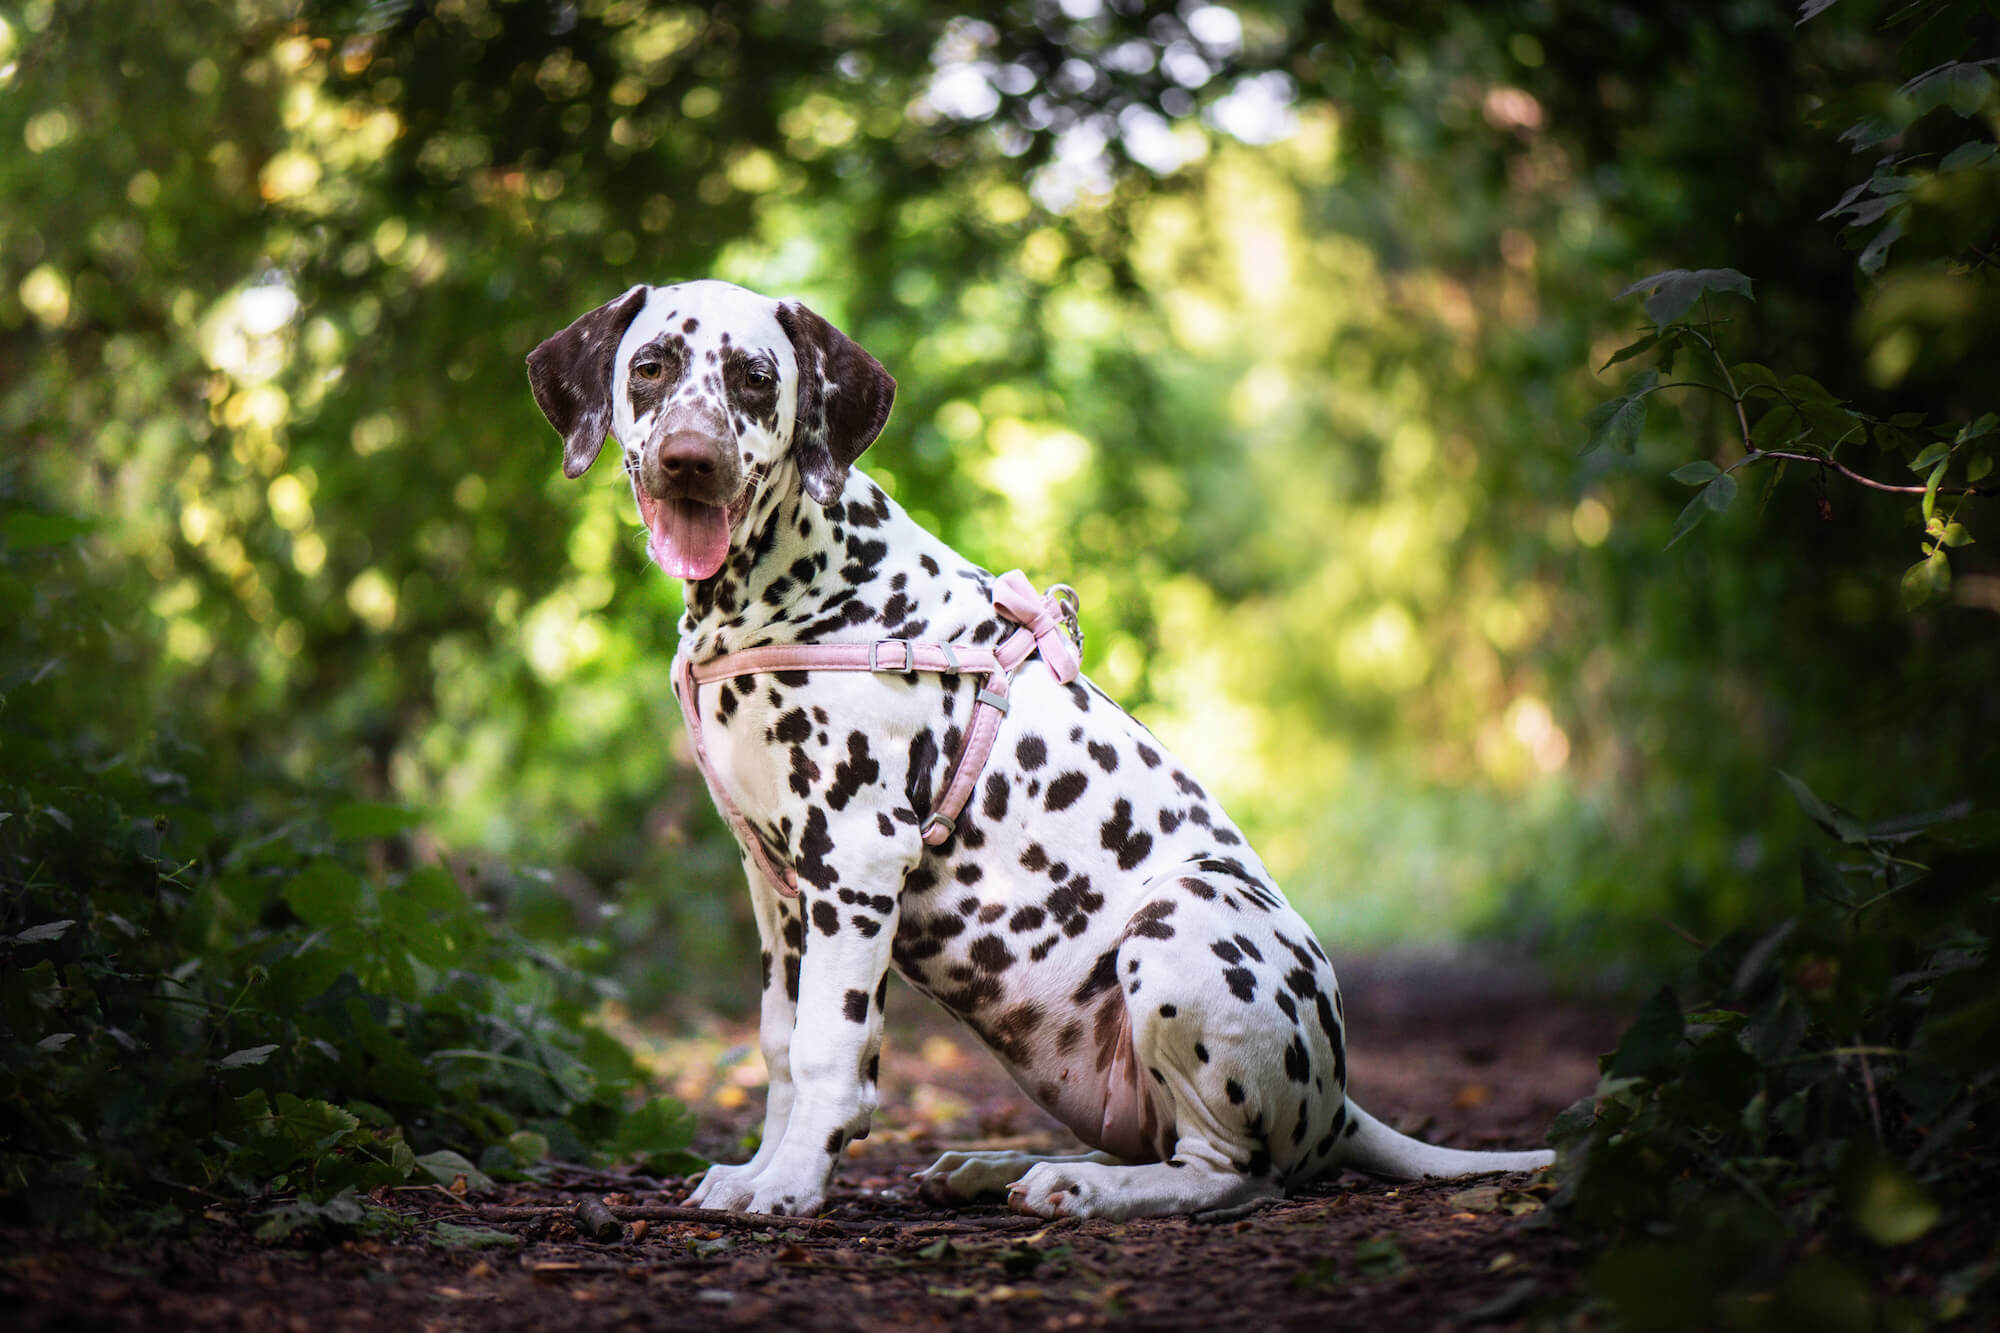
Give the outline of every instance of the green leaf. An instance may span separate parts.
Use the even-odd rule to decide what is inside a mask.
[[[1782,379],[1782,387],[1800,406],[1823,405],[1835,405],[1841,400],[1814,377],[1802,374],[1791,374]]]
[[[1705,487],[1681,511],[1676,521],[1666,548],[1670,549],[1697,526],[1711,510],[1705,498]]]
[[[1898,217],[1887,222],[1863,250],[1857,260],[1857,265],[1865,275],[1874,276],[1884,267],[1890,249],[1903,234],[1903,220]]]
[[[323,1152],[341,1142],[360,1128],[360,1120],[351,1113],[324,1100],[303,1099],[287,1092],[281,1092],[276,1096],[274,1114],[279,1132],[292,1141],[315,1152]]]
[[[672,1097],[657,1097],[626,1116],[620,1125],[614,1143],[614,1150],[622,1156],[637,1157],[658,1174],[685,1174],[701,1166],[701,1160],[685,1151],[692,1142],[698,1123],[691,1109]]]
[[[61,938],[76,923],[73,918],[43,923],[29,928],[12,937],[11,942],[18,944],[34,944],[49,943]]]
[[[1725,512],[1737,494],[1738,486],[1736,478],[1732,475],[1726,473],[1716,476],[1700,493],[1699,497],[1714,511],[1718,513]]]
[[[1656,332],[1644,337],[1617,350],[1599,369],[1599,373],[1613,366],[1646,352],[1660,343],[1663,334]]]
[[[1930,70],[1905,83],[1898,93],[1906,99],[1917,116],[1941,107],[1948,107],[1961,117],[1969,118],[1979,114],[1993,90],[1994,80],[1979,63],[1952,61]]]
[[[1921,505],[1922,516],[1926,523],[1930,522],[1935,516],[1937,490],[1949,466],[1949,458],[1936,462],[1928,478]]]
[[[1685,485],[1696,486],[1704,486],[1722,474],[1721,470],[1708,460],[1695,460],[1674,470],[1670,475],[1672,479]]]
[[[1906,569],[1900,581],[1899,588],[1902,604],[1906,611],[1914,611],[1941,599],[1949,592],[1951,575],[1946,548],[1940,544],[1924,559]]]
[[[2000,145],[1988,142],[1973,141],[1960,145],[1941,160],[1938,167],[1940,173],[1948,173],[1983,165],[2000,155]]]
[[[1633,453],[1646,417],[1646,395],[1658,383],[1658,371],[1649,369],[1634,376],[1628,382],[1626,395],[1597,405],[1584,419],[1590,431],[1581,453],[1588,454],[1608,443],[1628,454]]]
[[[419,824],[419,814],[404,807],[388,803],[358,802],[338,805],[327,815],[335,836],[344,839],[367,839],[388,837],[405,831]]]
[[[1948,443],[1938,440],[1921,451],[1908,465],[1913,472],[1922,472],[1948,457],[1952,446]]]
[[[1648,293],[1644,305],[1645,312],[1662,331],[1686,314],[1705,292],[1732,293],[1754,300],[1751,279],[1737,270],[1736,269],[1669,270],[1640,280],[1619,293],[1620,299],[1642,292]]]
[[[1776,388],[1779,382],[1775,373],[1761,363],[1743,362],[1731,367],[1729,373],[1740,394],[1752,388]]]
[[[1812,820],[1830,833],[1834,832],[1834,814],[1832,808],[1823,801],[1800,779],[1782,770],[1778,770],[1778,775],[1787,784],[1801,810]]]
[[[354,873],[330,860],[319,860],[310,865],[291,880],[282,893],[286,901],[299,918],[309,925],[325,928],[348,924],[361,915],[366,899],[366,886]]]
[[[1642,1006],[1621,1039],[1608,1072],[1613,1077],[1647,1078],[1660,1076],[1669,1068],[1676,1055],[1685,1030],[1685,1020],[1672,988],[1661,986]]]
[[[258,1215],[263,1220],[255,1232],[257,1239],[268,1242],[280,1241],[301,1230],[342,1232],[360,1227],[367,1218],[368,1207],[348,1190],[322,1202],[300,1199]]]
[[[1949,522],[1944,525],[1938,540],[1945,546],[1955,548],[1974,544],[1975,540],[1962,522]]]
[[[1792,443],[1803,427],[1803,419],[1797,410],[1788,403],[1773,404],[1752,426],[1751,442],[1753,449],[1764,450],[1782,448]]]
[[[1994,455],[1986,454],[1971,460],[1968,464],[1966,470],[1966,476],[1968,483],[1975,483],[1981,480],[1991,472],[1995,463]]]
[[[1586,1136],[1595,1125],[1597,1099],[1593,1094],[1577,1100],[1561,1111],[1552,1123],[1548,1132],[1548,1141],[1560,1150],[1567,1150]]]
[[[267,1044],[238,1050],[227,1055],[217,1062],[220,1068],[230,1069],[263,1065],[280,1047],[276,1044]]]
[[[468,1194],[491,1191],[497,1188],[494,1180],[461,1154],[449,1149],[441,1149],[414,1158],[414,1165],[441,1185],[450,1186],[457,1177],[464,1176]]]

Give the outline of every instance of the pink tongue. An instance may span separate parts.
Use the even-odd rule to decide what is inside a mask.
[[[650,528],[649,553],[659,567],[671,576],[699,581],[714,576],[725,562],[730,545],[726,509],[689,500],[654,501],[647,505]]]

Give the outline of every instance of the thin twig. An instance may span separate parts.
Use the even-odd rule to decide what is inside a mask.
[[[1923,485],[1899,485],[1882,482],[1855,471],[1836,460],[1824,456],[1781,450],[1752,450],[1739,462],[1739,466],[1769,458],[1804,462],[1835,471],[1853,482],[1878,491],[1900,494],[1925,494],[1928,488]],[[1940,495],[2000,496],[2000,486],[1966,486],[1939,486],[1935,492]]]
[[[1666,917],[1655,915],[1654,919],[1692,947],[1705,951],[1708,946],[1700,937]]]
[[[457,1208],[466,1211],[477,1211],[475,1205],[469,1204],[461,1197],[452,1193],[447,1187],[437,1184],[394,1186],[390,1192],[397,1193],[434,1193],[441,1196]]]
[[[1690,329],[1703,342],[1724,378],[1729,396],[1737,414],[1743,442],[1746,452],[1752,449],[1750,427],[1744,405],[1744,396],[1738,389],[1726,363],[1712,339]],[[1713,323],[1709,310],[1708,294],[1705,288],[1701,295],[1704,316],[1712,331]]]
[[[1874,1132],[1878,1145],[1884,1140],[1881,1113],[1871,1067],[1868,1061],[1865,1047],[1860,1046],[1858,1034],[1856,1040],[1857,1059],[1859,1064]]]
[[[660,1205],[608,1206],[612,1216],[621,1221],[659,1221],[696,1223],[717,1227],[762,1230],[797,1228],[836,1231],[847,1235],[872,1231],[874,1224],[861,1225],[838,1222],[832,1219],[729,1212],[720,1210]],[[553,1220],[574,1217],[575,1204],[556,1206],[481,1206],[477,1212],[483,1220],[499,1222],[524,1222],[547,1218]]]

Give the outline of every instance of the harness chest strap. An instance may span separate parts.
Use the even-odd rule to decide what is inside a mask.
[[[698,700],[699,686],[742,676],[785,671],[839,671],[899,674],[947,674],[984,676],[964,742],[941,795],[922,825],[922,842],[933,847],[949,839],[989,757],[1008,706],[1012,671],[1031,655],[1039,655],[1060,684],[1070,682],[1080,669],[1077,649],[1065,632],[1075,614],[1054,591],[1039,595],[1017,569],[998,577],[992,590],[997,611],[1022,627],[995,648],[899,639],[816,645],[770,645],[742,650],[695,665],[683,652],[675,654],[673,684],[696,760],[714,800],[761,872],[786,896],[798,896],[797,871],[774,861],[763,839],[737,807],[717,777],[705,749]]]

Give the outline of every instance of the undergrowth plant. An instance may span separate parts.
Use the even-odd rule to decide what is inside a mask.
[[[2000,1276],[1990,1200],[2000,1180],[2000,1012],[2000,840],[1961,809],[1865,823],[1788,778],[1801,809],[1832,842],[1831,854],[1807,850],[1791,910],[1761,929],[1737,931],[1706,948],[1679,985],[1660,988],[1644,1005],[1603,1067],[1599,1088],[1559,1117],[1551,1136],[1561,1151],[1557,1208],[1571,1228],[1603,1245],[1595,1284],[1629,1327],[1865,1328],[1910,1326],[1963,1316]]]
[[[1603,1065],[1599,1088],[1560,1117],[1551,1135],[1561,1150],[1556,1216],[1599,1248],[1593,1279],[1624,1327],[1893,1329],[1992,1316],[2000,1289],[1992,1200],[2000,1181],[2000,987],[2000,820],[1970,800],[1941,811],[1867,823],[1785,776],[1794,799],[1832,848],[1803,854],[1797,896],[1767,909],[1763,922],[1708,945],[1680,983],[1654,993]],[[1587,418],[1586,452],[1607,445],[1634,452],[1653,396],[1672,389],[1715,398],[1727,441],[1671,474],[1697,491],[1675,524],[1669,546],[1737,500],[1740,478],[1759,473],[1767,502],[1787,470],[1806,469],[1825,518],[1835,484],[1905,498],[1920,557],[1900,578],[1905,610],[1931,609],[1951,591],[1953,554],[1971,545],[1979,500],[2000,494],[2000,415],[1982,410],[1991,382],[1923,411],[1871,412],[1812,378],[1745,359],[1734,323],[1753,296],[1751,279],[1731,268],[1662,271],[1620,294],[1643,297],[1650,328],[1604,364],[1655,358]],[[1862,282],[1880,282],[1893,247],[1898,265],[1921,270],[1921,290],[1978,296],[2000,271],[2000,61],[1985,56],[1995,33],[1990,4],[1916,0],[1884,7],[1883,26],[1904,32],[1904,56],[1920,69],[1840,137],[1857,152],[1881,150],[1873,171],[1821,216],[1844,219]],[[1812,20],[1836,0],[1806,0],[1798,22]]]
[[[590,1020],[604,986],[486,916],[480,897],[442,865],[408,864],[409,811],[274,783],[174,738],[149,708],[147,665],[156,648],[142,629],[107,625],[99,606],[139,604],[104,592],[109,574],[85,566],[86,523],[11,499],[0,475],[0,621],[14,627],[0,644],[0,1216],[94,1230],[165,1222],[218,1200],[291,1199],[266,1229],[360,1220],[360,1193],[410,1182],[532,1177],[544,1161],[639,1156],[659,1172],[689,1170],[692,1115],[672,1098],[647,1099],[631,1052]]]

